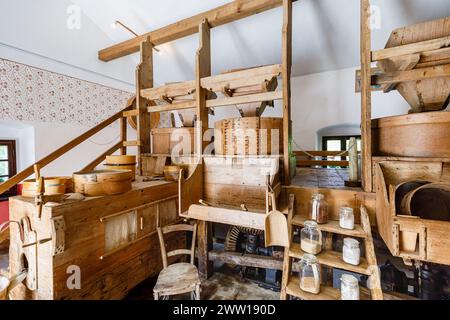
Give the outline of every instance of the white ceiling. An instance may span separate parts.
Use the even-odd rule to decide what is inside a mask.
[[[294,3],[293,26],[293,75],[296,76],[351,67],[359,66],[359,0],[300,0]],[[83,12],[111,39],[111,45],[130,38],[131,34],[119,28],[114,29],[110,26],[116,20],[120,20],[138,33],[141,34],[224,4],[231,1],[223,0],[163,0],[71,0],[81,7]],[[275,63],[279,63],[281,58],[281,38],[282,12],[280,8],[213,29],[212,34],[212,56],[213,74],[229,69]],[[398,27],[450,15],[450,0],[372,0],[371,4],[379,7],[381,16],[381,28],[373,31],[373,48],[378,49],[384,47],[391,31]],[[158,83],[186,80],[194,78],[194,57],[198,44],[197,36],[192,36],[161,46],[162,55],[155,55],[155,78]],[[133,61],[138,62],[137,55]]]

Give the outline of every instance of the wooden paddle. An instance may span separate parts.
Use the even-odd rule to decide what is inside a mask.
[[[288,229],[287,220],[284,214],[276,209],[276,205],[275,192],[272,190],[269,191],[272,205],[272,211],[268,212],[265,219],[265,247],[276,246],[289,247]]]

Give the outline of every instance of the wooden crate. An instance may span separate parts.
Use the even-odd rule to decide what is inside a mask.
[[[355,216],[355,222],[359,224],[360,222],[360,209],[362,204],[366,207],[370,223],[374,227],[376,224],[376,213],[375,215],[376,195],[373,193],[368,193],[356,188],[349,189],[341,188],[324,188],[314,187],[292,186],[283,186],[282,191],[282,199],[284,203],[287,203],[289,195],[292,194],[295,196],[295,214],[304,217],[309,217],[310,203],[313,194],[318,193],[324,194],[328,205],[328,216],[329,220],[339,221],[339,207],[349,207],[353,208]]]
[[[242,118],[226,119],[215,123],[215,130],[214,134],[215,138],[214,143],[216,155],[278,155],[283,153],[283,118],[278,118],[246,117]],[[271,147],[273,143],[274,148]]]
[[[272,170],[273,174],[273,185],[279,184],[279,167],[280,157],[236,157],[210,156],[204,158],[204,194],[205,200],[219,206],[224,206],[240,208],[241,204],[245,204],[249,210],[264,210],[266,202],[266,174]]]
[[[11,225],[10,269],[12,274],[18,273],[23,267],[27,267],[30,271],[25,284],[21,284],[11,292],[12,299],[121,299],[134,287],[147,278],[158,274],[162,268],[160,250],[156,227],[158,211],[161,225],[168,225],[178,221],[177,206],[177,184],[164,182],[134,183],[133,190],[123,195],[88,198],[81,201],[43,207],[42,219],[38,218],[34,200],[21,197],[10,198],[10,211],[11,219],[19,221],[24,218],[30,222],[30,230],[25,232],[25,243],[32,243],[34,239],[44,240],[39,243],[23,249],[17,225]],[[70,289],[67,284],[71,282],[70,277],[77,268],[80,272],[81,288]],[[184,245],[185,237],[175,233],[169,240],[169,246],[178,248]],[[124,226],[128,232],[122,233]]]
[[[170,155],[175,146],[181,143],[183,147],[183,150],[189,150],[188,154],[194,153],[194,128],[185,127],[183,128],[155,128],[151,130],[152,152],[154,154],[161,154]]]

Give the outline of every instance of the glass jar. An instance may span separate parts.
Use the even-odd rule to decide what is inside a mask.
[[[341,300],[360,300],[360,296],[358,279],[355,277],[351,275],[347,274],[343,274],[341,277]]]
[[[306,253],[315,255],[321,252],[322,248],[322,234],[318,227],[317,222],[310,220],[304,222],[304,227],[301,231],[301,249]]]
[[[320,281],[321,283],[320,269],[315,256],[310,254],[304,254],[300,262],[299,279],[300,289],[307,292],[314,294],[318,294],[320,291]]]
[[[345,229],[353,230],[354,228],[354,216],[353,209],[349,207],[341,207],[339,210],[339,214],[340,220],[339,220],[341,229],[342,228]]]
[[[360,264],[360,250],[359,241],[355,239],[351,238],[344,238],[343,253],[343,259],[346,263],[357,266]]]
[[[310,214],[309,218],[315,221],[320,224],[324,224],[328,222],[328,205],[323,194],[313,194],[312,198],[310,202],[310,209],[309,214]]]

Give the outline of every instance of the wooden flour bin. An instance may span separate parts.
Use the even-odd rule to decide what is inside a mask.
[[[450,184],[450,161],[443,161],[439,159],[423,161],[417,159],[405,160],[386,161],[374,159],[376,194],[376,214],[378,231],[393,255],[409,260],[417,260],[442,264],[450,265],[450,222],[437,220],[425,219],[415,216],[406,216],[396,211],[394,200],[398,186],[407,181],[419,180]]]
[[[374,154],[379,155],[406,157],[450,157],[450,112],[446,111],[440,111],[438,112],[432,112],[413,114],[383,118],[372,121],[372,128],[374,140]]]
[[[121,195],[87,198],[83,201],[62,203],[58,205],[44,206],[41,220],[37,218],[34,200],[21,197],[10,198],[10,213],[13,220],[29,219],[32,231],[25,234],[36,234],[38,239],[45,239],[39,245],[28,247],[26,254],[27,262],[31,270],[36,270],[33,283],[38,290],[30,290],[30,286],[20,285],[13,290],[10,296],[15,299],[121,299],[135,286],[147,278],[158,274],[162,268],[158,238],[156,232],[156,220],[158,216],[161,225],[169,225],[178,222],[177,203],[177,183],[157,182],[134,183],[131,191]],[[23,249],[17,226],[11,225],[10,270],[14,274],[23,267]],[[111,233],[107,230],[122,228],[129,217],[135,219],[126,226],[134,225],[134,234],[124,242],[116,237],[111,239]],[[67,285],[67,279],[79,266],[81,289],[70,290]],[[182,247],[185,237],[169,238],[169,246]],[[115,225],[110,223],[116,221]]]

